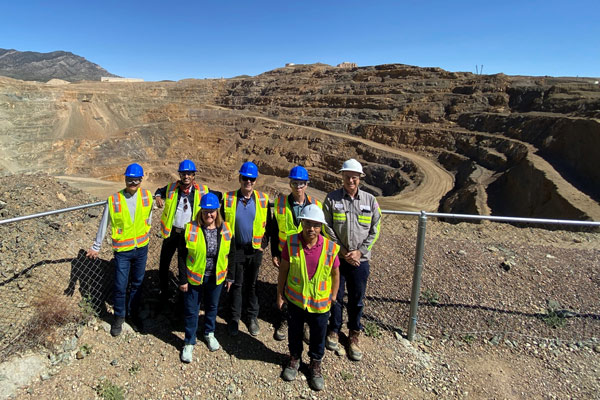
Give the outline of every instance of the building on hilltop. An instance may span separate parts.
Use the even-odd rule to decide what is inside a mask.
[[[357,68],[357,64],[356,63],[348,62],[343,62],[339,64],[338,63],[337,67],[342,68],[346,68],[350,69],[353,68]]]
[[[130,78],[112,77],[101,77],[101,82],[144,82],[144,80],[139,78]]]
[[[286,67],[295,66],[295,63],[291,62],[290,63],[286,63],[285,66]]]

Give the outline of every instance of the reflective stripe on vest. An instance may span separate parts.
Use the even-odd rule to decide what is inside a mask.
[[[294,219],[293,212],[288,202],[288,196],[281,194],[276,198],[275,209],[275,216],[278,228],[278,247],[280,251],[283,249],[286,240],[288,236],[302,231],[302,226],[299,222],[298,226],[294,225]],[[306,204],[315,204],[320,208],[322,208],[322,203],[308,195],[306,195]]]
[[[261,192],[254,190],[253,193],[255,197],[256,211],[253,223],[252,242],[252,247],[255,249],[260,249],[262,241],[265,231],[268,207],[268,196]],[[237,191],[226,192],[224,209],[225,213],[225,220],[230,226],[231,231],[235,233],[235,222],[237,202]]]

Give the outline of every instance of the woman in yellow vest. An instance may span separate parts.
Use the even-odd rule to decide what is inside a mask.
[[[219,204],[218,197],[211,192],[201,197],[201,210],[197,215],[194,221],[187,224],[185,230],[185,238],[188,251],[186,260],[187,276],[187,282],[179,287],[184,294],[184,310],[185,332],[184,346],[181,355],[181,361],[188,363],[192,361],[193,348],[196,342],[196,333],[198,326],[198,317],[201,300],[204,304],[204,338],[210,351],[217,351],[220,347],[219,343],[214,336],[216,318],[219,298],[227,273],[228,266],[234,253],[233,248],[233,233],[228,223],[223,221],[219,211]]]
[[[325,350],[325,342],[330,306],[335,301],[339,285],[339,262],[338,258],[339,246],[332,241],[320,235],[322,227],[325,222],[323,211],[316,205],[310,204],[303,209],[299,217],[302,225],[302,232],[288,236],[282,252],[278,278],[277,297],[277,306],[281,310],[286,302],[288,306],[288,332],[290,359],[282,375],[284,380],[291,381],[295,379],[300,365],[303,346],[303,332],[304,322],[308,324],[310,332],[309,353],[310,360],[309,371],[309,384],[315,390],[323,389],[324,381],[321,371],[321,363]]]

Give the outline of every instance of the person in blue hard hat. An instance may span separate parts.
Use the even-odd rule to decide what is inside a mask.
[[[219,210],[220,206],[218,196],[212,193],[208,193],[202,197],[200,202],[201,210],[193,221],[185,225],[185,240],[188,251],[186,259],[186,266],[187,282],[180,287],[184,294],[184,309],[185,331],[184,345],[180,357],[183,362],[188,363],[192,361],[193,348],[196,342],[196,333],[198,326],[200,303],[204,303],[204,323],[203,336],[209,350],[214,352],[221,347],[214,335],[220,294],[227,275],[228,266],[232,264],[235,251],[235,242],[233,238],[233,232],[229,224],[223,221]]]
[[[272,261],[275,267],[279,269],[281,260],[281,253],[289,235],[298,233],[302,231],[302,226],[298,217],[306,206],[310,204],[314,204],[322,208],[321,202],[305,193],[309,183],[309,175],[307,170],[303,166],[297,165],[291,169],[288,176],[289,180],[290,191],[289,195],[279,194],[274,201],[273,213],[274,217],[268,227],[269,234],[271,241],[271,251]],[[286,339],[287,329],[287,307],[284,306],[281,313],[277,313],[279,317],[275,324],[274,338],[279,341]]]
[[[108,198],[94,243],[86,255],[93,260],[97,258],[110,220],[112,241],[115,263],[114,301],[114,316],[110,332],[112,336],[118,336],[122,331],[122,325],[126,317],[139,329],[143,328],[138,314],[141,302],[141,287],[145,272],[151,224],[153,199],[151,192],[140,187],[144,174],[143,167],[135,162],[127,167],[124,174],[126,188]],[[130,286],[129,298],[126,302],[126,290],[129,282]]]
[[[258,323],[259,302],[256,292],[256,283],[263,254],[263,250],[268,244],[268,236],[265,235],[267,222],[270,218],[269,198],[267,194],[254,189],[258,175],[258,168],[253,162],[244,162],[239,171],[239,179],[240,189],[228,192],[224,195],[223,210],[225,219],[230,225],[234,233],[236,249],[235,262],[230,270],[227,278],[228,282],[232,282],[229,292],[230,302],[230,319],[228,323],[228,330],[230,335],[235,336],[238,332],[239,323],[241,319],[246,323],[249,333],[253,336],[258,335],[260,329]]]
[[[155,193],[155,200],[158,207],[164,207],[161,218],[161,234],[163,238],[159,262],[159,274],[160,296],[162,305],[166,306],[172,294],[169,290],[170,267],[173,256],[177,251],[178,271],[178,287],[187,283],[185,263],[187,252],[184,236],[185,227],[188,222],[193,221],[199,210],[201,198],[209,192],[208,186],[196,183],[195,176],[197,170],[195,164],[190,160],[183,160],[178,167],[179,180],[157,189]]]

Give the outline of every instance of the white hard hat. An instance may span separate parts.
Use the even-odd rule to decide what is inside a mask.
[[[363,172],[362,166],[357,160],[353,159],[349,159],[344,162],[341,169],[337,172],[350,171],[360,173],[361,177],[364,177],[365,175]]]
[[[308,220],[312,221],[319,222],[326,225],[323,211],[316,204],[310,204],[303,208],[303,209],[298,217],[299,220]]]

